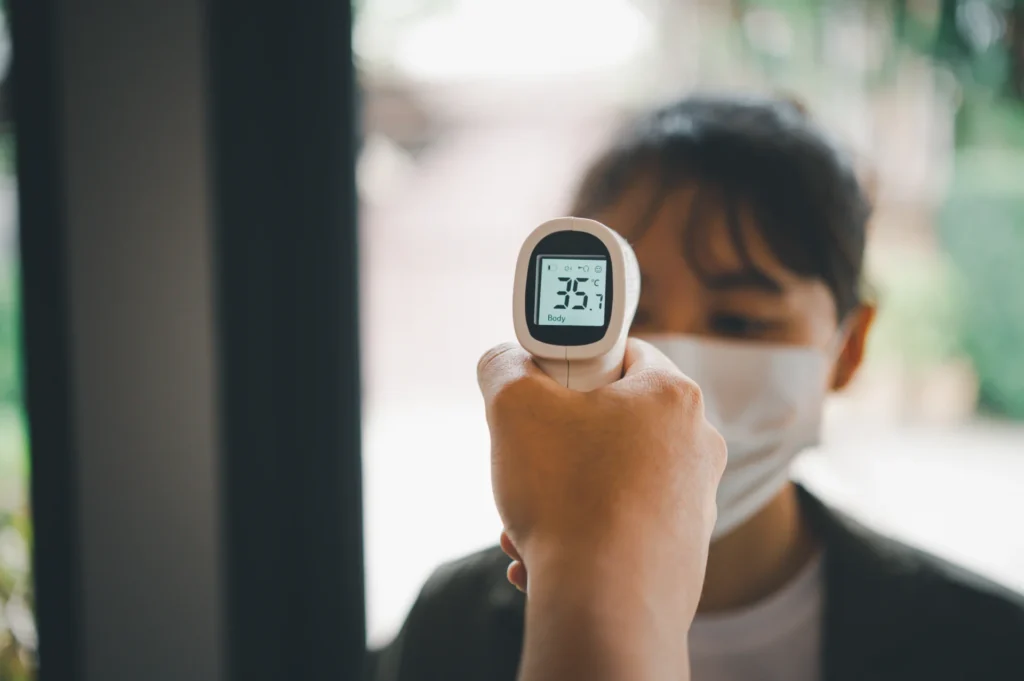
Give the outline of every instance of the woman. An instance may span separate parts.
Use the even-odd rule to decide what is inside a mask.
[[[826,508],[807,491],[788,481],[789,464],[800,451],[817,441],[825,393],[847,386],[860,366],[875,310],[860,294],[869,204],[849,163],[794,103],[731,97],[691,97],[659,109],[639,119],[595,162],[583,182],[572,214],[597,219],[620,232],[633,243],[643,277],[642,295],[632,332],[654,343],[703,389],[708,418],[726,438],[730,457],[717,495],[718,513],[699,610],[688,637],[694,681],[1024,678],[1024,598],[927,555],[874,534]],[[523,588],[527,574],[497,547],[442,567],[428,581],[395,642],[371,659],[371,677],[380,681],[424,679],[514,679],[521,648],[524,598],[505,578]]]

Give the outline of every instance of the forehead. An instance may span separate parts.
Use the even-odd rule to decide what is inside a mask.
[[[837,322],[837,310],[833,296],[823,280],[799,274],[781,260],[765,237],[750,207],[742,204],[729,205],[721,194],[686,185],[666,192],[650,184],[638,184],[594,217],[621,233],[633,245],[643,277],[643,295],[650,304],[670,310],[686,307],[707,312],[721,304],[783,316],[815,328],[815,334],[824,336]]]
[[[748,202],[733,202],[719,189],[690,183],[669,189],[660,188],[650,182],[637,182],[596,217],[623,235],[650,267],[665,262],[689,270],[711,288],[747,286],[778,291],[809,279],[799,275],[784,264],[768,242]]]

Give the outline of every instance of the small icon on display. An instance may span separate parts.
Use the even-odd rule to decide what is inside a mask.
[[[569,265],[567,265],[564,267],[565,271],[571,271],[571,266]]]
[[[599,288],[601,280],[597,278],[596,277],[593,281],[594,285]]]
[[[600,273],[603,271],[603,267],[599,265],[595,266],[595,271],[596,273]]]
[[[578,270],[579,269],[585,272],[589,272],[589,266],[585,265],[580,265],[582,266],[578,266]]]
[[[547,270],[550,271],[553,269],[553,266],[549,264],[547,267]]]

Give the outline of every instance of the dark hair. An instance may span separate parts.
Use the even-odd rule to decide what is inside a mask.
[[[615,203],[640,180],[654,180],[655,196],[637,228],[642,235],[668,194],[684,185],[697,188],[684,233],[683,253],[698,275],[713,287],[714,278],[699,259],[702,212],[712,209],[724,211],[732,239],[748,276],[764,278],[748,256],[738,211],[748,209],[770,249],[783,265],[800,275],[822,279],[833,294],[840,320],[858,305],[870,206],[849,159],[825,137],[799,104],[789,100],[730,96],[691,96],[657,109],[635,120],[587,172],[579,189],[573,214],[587,218]]]

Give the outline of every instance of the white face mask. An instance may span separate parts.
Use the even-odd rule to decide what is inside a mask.
[[[717,522],[712,535],[713,541],[727,534],[761,510],[787,484],[791,461],[805,448],[818,444],[824,401],[828,388],[832,358],[826,352],[816,348],[729,341],[673,334],[643,337],[662,352],[702,389],[707,420],[724,436],[728,450],[727,466],[717,492]]]

